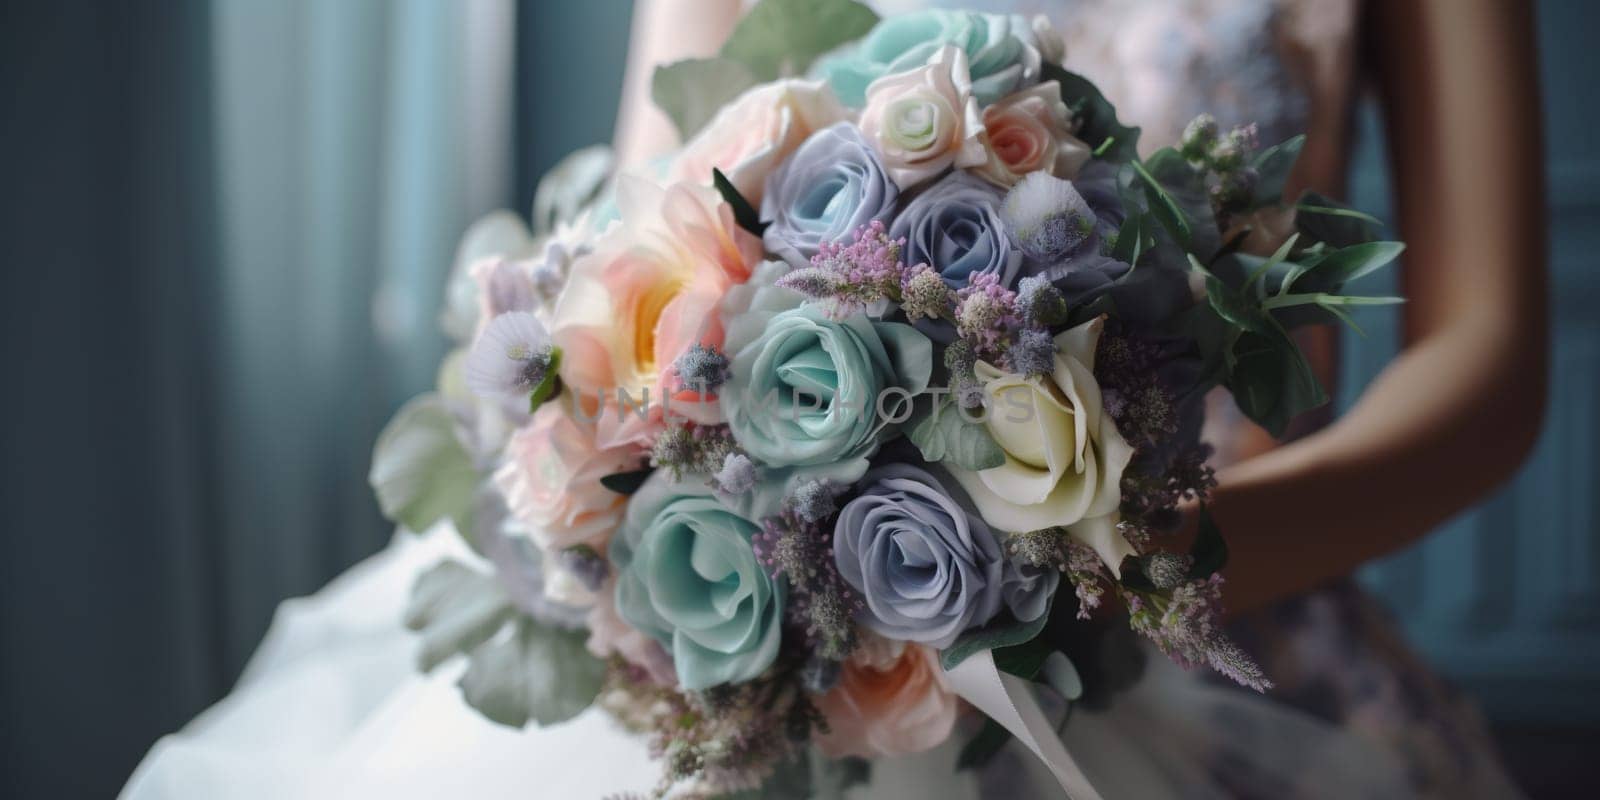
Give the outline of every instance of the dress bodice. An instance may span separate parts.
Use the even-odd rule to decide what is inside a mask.
[[[1308,130],[1319,120],[1344,118],[1345,108],[1313,108],[1326,102],[1343,103],[1348,96],[1350,54],[1356,13],[1354,0],[996,0],[961,0],[953,5],[980,10],[1048,17],[1066,41],[1066,66],[1093,80],[1117,107],[1125,122],[1142,127],[1141,150],[1147,152],[1176,142],[1185,124],[1200,112],[1212,113],[1223,125],[1257,123],[1263,141],[1278,141]],[[937,5],[923,0],[877,0],[871,4],[884,15]]]

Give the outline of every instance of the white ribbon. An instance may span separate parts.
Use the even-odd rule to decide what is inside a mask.
[[[1026,680],[998,671],[990,651],[985,650],[969,656],[947,673],[949,683],[956,693],[1000,724],[1032,751],[1048,767],[1071,800],[1103,800],[1061,742],[1054,728],[1045,717]]]

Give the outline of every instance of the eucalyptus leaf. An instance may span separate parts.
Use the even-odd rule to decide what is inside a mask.
[[[1299,135],[1261,151],[1253,160],[1252,165],[1258,176],[1252,195],[1251,209],[1281,205],[1286,184],[1304,144],[1305,135]]]
[[[1079,126],[1076,136],[1096,151],[1096,157],[1116,163],[1132,161],[1138,157],[1137,144],[1141,129],[1124,125],[1118,120],[1115,109],[1092,82],[1056,64],[1046,62],[1041,67],[1041,80],[1055,80],[1060,87],[1062,99],[1072,111]]]
[[[585,647],[586,634],[580,630],[567,631],[543,626],[524,616],[504,634],[481,644],[471,652],[468,668],[459,681],[466,702],[494,722],[519,728],[531,721],[543,727],[573,718],[592,704],[600,689],[606,665],[591,655]]]
[[[1066,700],[1073,701],[1082,697],[1084,692],[1083,681],[1074,664],[1066,655],[1060,652],[1053,652],[1045,661],[1039,673],[1042,682]]]
[[[1019,622],[1007,612],[1003,612],[981,628],[965,632],[952,644],[940,653],[941,666],[947,671],[952,670],[968,657],[978,652],[1019,645],[1033,640],[1045,627],[1049,614],[1042,614],[1035,620],[1028,622]]]
[[[947,401],[940,401],[907,430],[907,436],[929,462],[949,461],[966,470],[978,471],[1003,465],[1007,456],[983,424],[967,420],[960,410]]]
[[[489,639],[515,616],[511,603],[501,585],[494,577],[456,561],[447,560],[437,564],[421,574],[414,583],[403,619],[406,628],[421,634],[422,642],[418,657],[420,669],[428,671],[452,656],[471,650]]]
[[[575,219],[598,195],[604,187],[615,165],[614,153],[608,145],[596,144],[576,150],[563,157],[540,178],[535,191],[532,212],[533,234],[540,235],[551,233],[557,224]]]
[[[683,141],[688,141],[710,121],[720,109],[758,82],[755,77],[740,61],[720,58],[688,59],[657,67],[653,73],[651,87],[653,101],[673,122]]]
[[[437,394],[425,394],[414,399],[401,408],[380,434],[374,448],[369,478],[381,510],[386,517],[412,531],[423,531],[444,518],[464,518],[470,511],[472,499],[480,477],[474,462],[458,437],[456,420]]]
[[[862,37],[876,25],[879,18],[870,8],[852,0],[761,0],[746,12],[721,49],[720,57],[742,63],[758,81],[770,81],[783,77],[803,74],[816,57]]]

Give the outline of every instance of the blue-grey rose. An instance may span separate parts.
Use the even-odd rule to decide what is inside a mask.
[[[762,219],[771,222],[763,237],[766,249],[796,267],[806,265],[824,242],[847,240],[858,228],[875,220],[889,223],[900,190],[885,172],[875,152],[853,123],[841,122],[812,134],[781,166],[768,177],[761,212]]]
[[[761,314],[759,328],[744,319],[730,326],[725,344],[732,357],[731,377],[720,394],[720,403],[734,436],[749,455],[767,466],[800,466],[834,464],[865,456],[875,451],[893,419],[901,415],[911,397],[926,391],[931,375],[933,343],[909,325],[871,320],[861,313],[835,320],[815,305],[807,304],[768,316]]]
[[[907,265],[926,263],[939,273],[952,288],[965,288],[973,275],[983,272],[995,273],[1006,287],[1014,286],[1023,255],[1014,245],[999,212],[1003,194],[991,184],[963,171],[955,171],[939,180],[909,202],[896,218],[890,230],[891,238],[906,238],[902,257]]]
[[[1018,621],[1030,622],[1038,619],[1049,610],[1050,602],[1059,584],[1060,571],[1052,567],[1039,567],[1008,561],[1002,581],[1002,595],[1006,606]]]
[[[929,471],[898,462],[870,470],[863,478],[864,490],[841,509],[834,529],[834,556],[841,576],[866,600],[861,623],[888,638],[924,643],[937,648],[949,647],[963,631],[986,624],[1001,609],[1005,560],[995,536],[978,515],[966,508]]]

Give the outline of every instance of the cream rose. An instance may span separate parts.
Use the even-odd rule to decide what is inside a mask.
[[[983,126],[972,91],[967,59],[962,49],[946,45],[923,67],[878,78],[868,88],[860,126],[862,133],[878,152],[886,172],[902,190],[938,175],[950,166],[973,167],[984,163],[987,156],[982,140]]]
[[[672,180],[683,180],[710,185],[713,168],[722,171],[745,198],[758,207],[761,203],[767,176],[813,133],[848,117],[848,113],[824,82],[790,79],[762,85],[749,89],[724,108],[683,148],[670,170]]]
[[[1115,574],[1123,557],[1134,552],[1116,528],[1122,474],[1134,452],[1103,409],[1101,393],[1093,373],[1095,351],[1104,321],[1098,318],[1055,336],[1055,366],[1049,375],[1030,377],[1006,373],[983,361],[976,366],[988,410],[984,423],[1007,457],[1003,465],[976,473],[949,466],[949,470],[968,493],[985,521],[1001,530],[1018,532],[1065,526],[1070,534],[1094,548]]]
[[[1070,181],[1091,157],[1091,148],[1071,134],[1072,115],[1061,98],[1059,83],[1047,81],[1001,99],[983,111],[984,140],[987,150],[987,161],[973,172],[1003,188],[1008,188],[1030,172],[1043,171]]]

